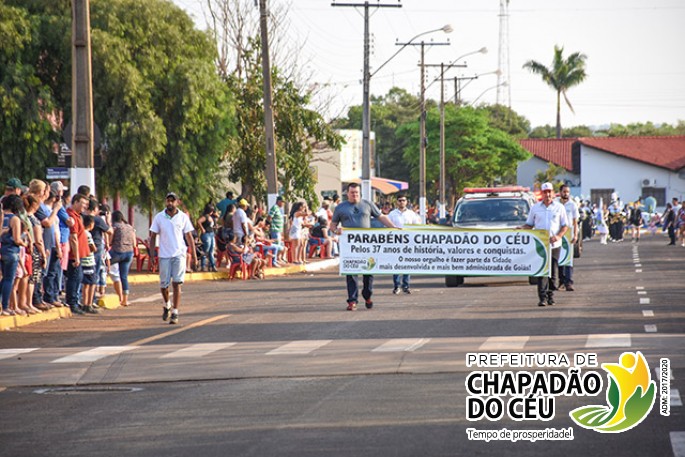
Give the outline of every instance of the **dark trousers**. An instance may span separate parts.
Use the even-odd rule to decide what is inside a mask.
[[[57,251],[59,247],[55,248],[52,248],[49,256],[49,260],[45,275],[43,279],[43,301],[47,303],[52,303],[57,302],[59,295],[60,289],[61,265],[60,260],[57,256]]]
[[[574,285],[573,278],[573,266],[560,266],[559,269],[559,278],[560,284],[567,285]]]
[[[404,290],[410,289],[409,288],[410,275],[393,275],[393,284],[396,289],[401,287]]]
[[[358,301],[358,275],[346,275],[348,298],[348,303],[352,302],[357,303]],[[370,300],[373,290],[373,275],[362,275],[363,281],[362,297],[366,300]]]
[[[672,223],[668,228],[668,235],[670,239],[670,243],[671,245],[675,245],[676,244],[676,240],[675,229]]]
[[[77,266],[74,266],[74,261],[70,259],[66,273],[66,297],[67,303],[72,309],[78,306],[79,302],[80,288],[83,276],[81,265]]]
[[[552,248],[551,277],[539,277],[537,286],[538,296],[540,301],[543,302],[553,298],[554,290],[557,290],[557,284],[559,269],[558,262],[561,248]]]

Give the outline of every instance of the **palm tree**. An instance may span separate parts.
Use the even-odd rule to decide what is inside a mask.
[[[585,71],[586,55],[578,53],[574,53],[564,60],[563,55],[563,48],[556,45],[554,49],[554,57],[551,69],[538,62],[531,60],[525,63],[522,67],[533,73],[541,75],[543,81],[556,90],[557,96],[557,110],[556,137],[561,139],[560,101],[562,93],[567,104],[573,113],[575,113],[566,93],[568,89],[584,81],[587,75]]]

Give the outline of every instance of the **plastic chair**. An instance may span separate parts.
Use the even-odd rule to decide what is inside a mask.
[[[230,263],[229,272],[229,280],[235,279],[236,273],[240,271],[242,280],[247,280],[248,276],[248,266],[243,260],[242,256],[234,256],[229,254]]]
[[[136,238],[136,244],[134,247],[134,257],[136,260],[136,271],[141,272],[145,261],[148,261],[148,269],[150,266],[149,251],[148,246],[146,242],[140,238]]]
[[[328,257],[328,246],[323,238],[310,237],[308,242],[309,246],[308,257],[310,258],[314,257],[317,248],[320,248],[320,252],[319,257],[323,259]]]

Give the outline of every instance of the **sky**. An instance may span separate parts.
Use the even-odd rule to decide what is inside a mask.
[[[501,96],[505,102],[510,90],[510,107],[530,121],[532,126],[556,123],[556,93],[537,76],[521,68],[526,61],[535,60],[550,67],[555,45],[563,46],[565,56],[577,51],[587,56],[587,80],[567,92],[576,114],[562,102],[562,127],[585,125],[598,127],[614,123],[654,122],[674,124],[685,117],[685,2],[681,0],[510,0],[508,8],[509,69],[506,87],[502,87]],[[497,71],[500,23],[499,0],[385,0],[381,4],[402,5],[398,7],[371,8],[371,73],[401,48],[395,44],[408,41],[420,33],[451,25],[452,33],[434,32],[415,41],[442,43],[449,41],[450,45],[426,46],[425,59],[426,64],[448,63],[486,46],[488,53],[470,55],[457,61],[468,68],[452,68],[446,74],[447,78],[481,76],[463,84],[462,97],[465,103],[495,103],[497,98]],[[306,69],[310,87],[321,87],[321,96],[332,101],[326,117],[346,114],[348,106],[362,104],[363,36],[363,8],[332,6],[333,0],[268,0],[270,4],[289,4],[286,32],[298,50],[298,64]],[[394,85],[417,95],[420,91],[420,46],[408,46],[372,77],[370,85],[372,95],[382,96]],[[195,18],[199,28],[204,28],[201,0],[172,0]],[[427,98],[440,99],[440,82],[431,85],[426,92]],[[439,76],[439,68],[427,68],[426,79],[428,84]],[[450,81],[445,88],[445,98],[454,98],[454,86]],[[364,2],[360,0],[336,0],[338,4]]]

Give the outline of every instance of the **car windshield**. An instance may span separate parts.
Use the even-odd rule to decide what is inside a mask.
[[[525,200],[517,199],[484,199],[482,200],[464,200],[458,207],[454,219],[456,223],[508,222],[525,222],[529,211],[529,205]]]

